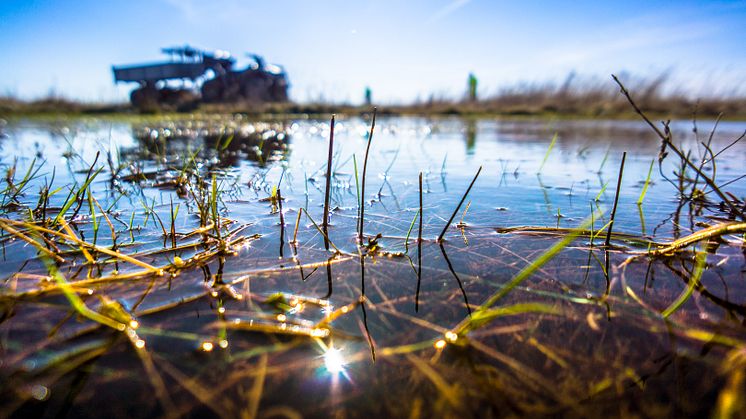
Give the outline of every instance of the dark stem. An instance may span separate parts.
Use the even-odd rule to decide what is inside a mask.
[[[623,154],[621,163],[619,171],[614,202],[611,213],[609,226],[607,232],[605,243],[605,247],[609,247],[612,234],[613,224],[614,226],[615,215],[617,208],[619,197],[624,168],[626,157],[626,150]]]
[[[446,234],[447,230],[452,222],[469,193],[471,189],[478,177],[482,170],[482,166],[480,166],[469,186],[462,197],[458,205],[454,210],[450,218],[441,233],[437,239],[438,242],[442,241],[444,235]]]
[[[443,242],[440,243],[440,248],[447,264],[448,268],[456,280],[459,287],[463,296],[468,315],[471,316],[471,310],[466,293],[461,280],[455,271],[449,258],[448,258]]]
[[[365,304],[367,300],[365,296],[365,255],[361,253],[360,255],[361,277],[361,296],[359,300],[363,318],[363,323],[369,346],[371,353],[372,360],[375,362],[376,359],[375,348],[370,332],[368,325],[367,318],[367,313],[365,309]]]
[[[415,311],[418,312],[419,295],[421,280],[422,254],[422,241],[423,219],[423,215],[422,172],[419,172],[419,221],[418,238],[417,242],[418,246],[418,258],[417,281],[417,286],[415,300]]]
[[[715,162],[713,157],[712,159],[713,154],[711,149],[711,145],[714,135],[719,123],[722,118],[723,114],[719,113],[710,132],[707,143],[702,143],[705,149],[705,153],[703,157],[699,166],[700,173],[704,168],[704,166],[708,163],[707,154],[709,151],[711,158],[708,160],[713,163],[713,175],[712,180],[715,181]],[[697,185],[699,178],[698,173],[695,177],[691,191],[689,196],[689,200],[692,200],[697,189]]]
[[[688,160],[684,154],[671,140],[671,133],[667,127],[665,134],[657,127],[653,124],[636,104],[631,97],[629,92],[615,75],[612,75],[613,79],[620,87],[622,93],[634,109],[643,119],[656,133],[662,140],[664,145],[672,150],[694,170],[697,175],[705,181],[710,187],[730,209],[734,215],[744,218],[743,213],[720,189],[713,180],[704,174],[695,164]]]
[[[325,248],[328,252],[329,248],[328,229],[329,207],[332,168],[333,150],[334,125],[335,121],[335,115],[332,115],[331,122],[329,146],[327,168],[324,207],[324,213],[322,222],[322,226],[324,233],[324,238]]]
[[[605,257],[605,266],[606,290],[605,295],[608,295],[610,284],[609,276],[610,264],[609,249],[612,232],[620,191],[621,184],[626,156],[626,150],[623,154],[619,172],[615,195],[614,204],[612,208],[612,212],[610,217],[610,221],[605,241],[605,247],[604,251]]]
[[[330,298],[333,292],[332,273],[331,269],[332,261],[336,255],[328,259],[326,263],[327,279],[328,286],[328,290],[327,294],[322,297],[322,299],[326,299]]]
[[[358,243],[362,246],[364,231],[364,220],[365,198],[366,173],[367,171],[367,162],[376,120],[377,108],[373,107],[373,116],[364,158],[363,170],[361,182],[360,209],[360,216],[358,232]]]
[[[278,206],[279,210],[280,228],[280,247],[279,251],[281,259],[283,257],[283,253],[285,234],[285,224],[283,211],[282,204],[282,197],[280,188],[278,188],[277,191]]]

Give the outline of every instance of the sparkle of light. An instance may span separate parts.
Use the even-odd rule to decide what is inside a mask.
[[[135,341],[135,347],[139,349],[141,349],[145,347],[145,341],[141,339],[139,339]]]
[[[214,346],[212,342],[211,342],[206,341],[202,343],[201,348],[203,351],[208,352],[212,351],[214,348]]]
[[[37,385],[32,386],[31,393],[32,397],[37,400],[42,401],[47,400],[49,397],[51,392],[49,391],[48,387],[41,385]]]
[[[311,336],[314,337],[325,337],[329,336],[330,332],[328,329],[318,328],[314,328],[311,332]]]
[[[447,344],[445,340],[441,339],[437,341],[436,341],[434,345],[435,348],[440,350],[441,349],[445,348],[446,344]]]
[[[445,338],[448,342],[453,343],[457,341],[458,337],[459,336],[455,333],[451,331],[449,331],[445,333]]]
[[[329,349],[325,352],[324,357],[325,366],[328,372],[332,374],[332,375],[336,375],[344,372],[346,364],[339,348],[329,347]]]

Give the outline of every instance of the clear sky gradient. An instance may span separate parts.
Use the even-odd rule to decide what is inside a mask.
[[[32,99],[54,92],[65,97],[90,101],[126,100],[133,85],[114,85],[110,66],[160,60],[160,47],[189,44],[203,49],[225,49],[242,58],[245,52],[257,53],[287,69],[291,83],[291,98],[299,101],[324,100],[361,102],[365,85],[370,85],[378,103],[407,102],[434,96],[459,97],[465,91],[468,72],[477,74],[482,96],[519,83],[561,82],[570,72],[606,80],[610,73],[623,71],[649,78],[670,70],[675,88],[693,95],[746,93],[746,1],[627,1],[616,4],[596,1],[563,2],[464,0],[382,0],[372,1],[334,0],[303,1],[193,0],[1,0],[0,5],[0,94]]]

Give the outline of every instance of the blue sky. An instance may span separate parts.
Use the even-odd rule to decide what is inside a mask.
[[[671,70],[673,87],[693,95],[746,93],[746,2],[628,1],[617,4],[594,1],[565,2],[461,0],[358,1],[346,0],[289,1],[193,0],[88,0],[66,1],[36,0],[3,0],[0,4],[0,53],[4,59],[0,71],[0,95],[10,94],[28,99],[43,96],[52,91],[70,98],[92,101],[126,99],[132,85],[114,86],[110,66],[160,60],[160,47],[187,44],[207,49],[226,49],[238,56],[251,51],[285,67],[292,83],[291,97],[298,101],[325,100],[361,102],[365,85],[371,85],[376,102],[387,103],[437,96],[457,97],[464,92],[469,71],[478,75],[481,95],[521,83],[561,82],[571,70],[583,76],[606,80],[610,73],[625,71],[636,76],[654,76]]]

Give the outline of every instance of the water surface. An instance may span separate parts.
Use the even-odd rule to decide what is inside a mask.
[[[49,265],[33,246],[4,232],[0,332],[3,416],[154,416],[432,416],[593,415],[702,416],[723,408],[724,397],[744,391],[730,371],[744,365],[746,294],[742,233],[710,249],[700,286],[668,320],[659,315],[686,289],[695,269],[693,253],[625,261],[629,256],[729,219],[712,191],[698,201],[681,200],[680,181],[691,187],[693,171],[678,179],[680,161],[670,155],[653,170],[643,205],[636,204],[661,145],[651,128],[638,121],[475,120],[379,117],[371,144],[363,202],[365,243],[374,240],[379,246],[357,247],[358,199],[370,119],[342,117],[335,126],[330,202],[329,251],[317,226],[322,219],[330,121],[307,119],[259,123],[234,116],[204,120],[17,120],[3,127],[1,162],[6,171],[15,166],[15,185],[32,165],[40,168],[2,216],[12,220],[27,220],[45,184],[54,192],[44,210],[50,220],[63,207],[71,188],[102,168],[89,187],[98,205],[86,197],[65,214],[80,239],[116,249],[167,271],[128,279],[110,278],[143,270],[123,260],[93,265],[72,245],[57,268],[94,312],[114,301],[137,322],[137,339],[79,316],[49,278]],[[601,250],[605,235],[577,238],[494,306],[508,309],[455,342],[447,342],[447,332],[471,317],[479,306],[572,229],[594,214],[591,229],[606,226],[614,200],[621,157],[627,152],[618,203],[611,252]],[[198,173],[208,192],[214,186],[222,191],[216,206],[235,245],[219,252],[205,234],[188,234],[201,226],[194,197]],[[739,142],[702,169],[729,192],[742,201],[746,191],[743,175],[746,147]],[[699,163],[714,121],[674,121],[671,126],[675,141]],[[710,146],[717,153],[744,132],[745,123],[720,122]],[[440,244],[435,242],[480,166],[482,171]],[[423,173],[423,242],[418,246],[419,174]],[[323,319],[346,305],[348,309],[328,325]],[[178,270],[176,259],[199,262]],[[302,214],[293,243],[297,215],[302,207],[311,217]],[[283,199],[281,212],[275,191],[278,185]],[[324,329],[316,338],[301,334]]]

